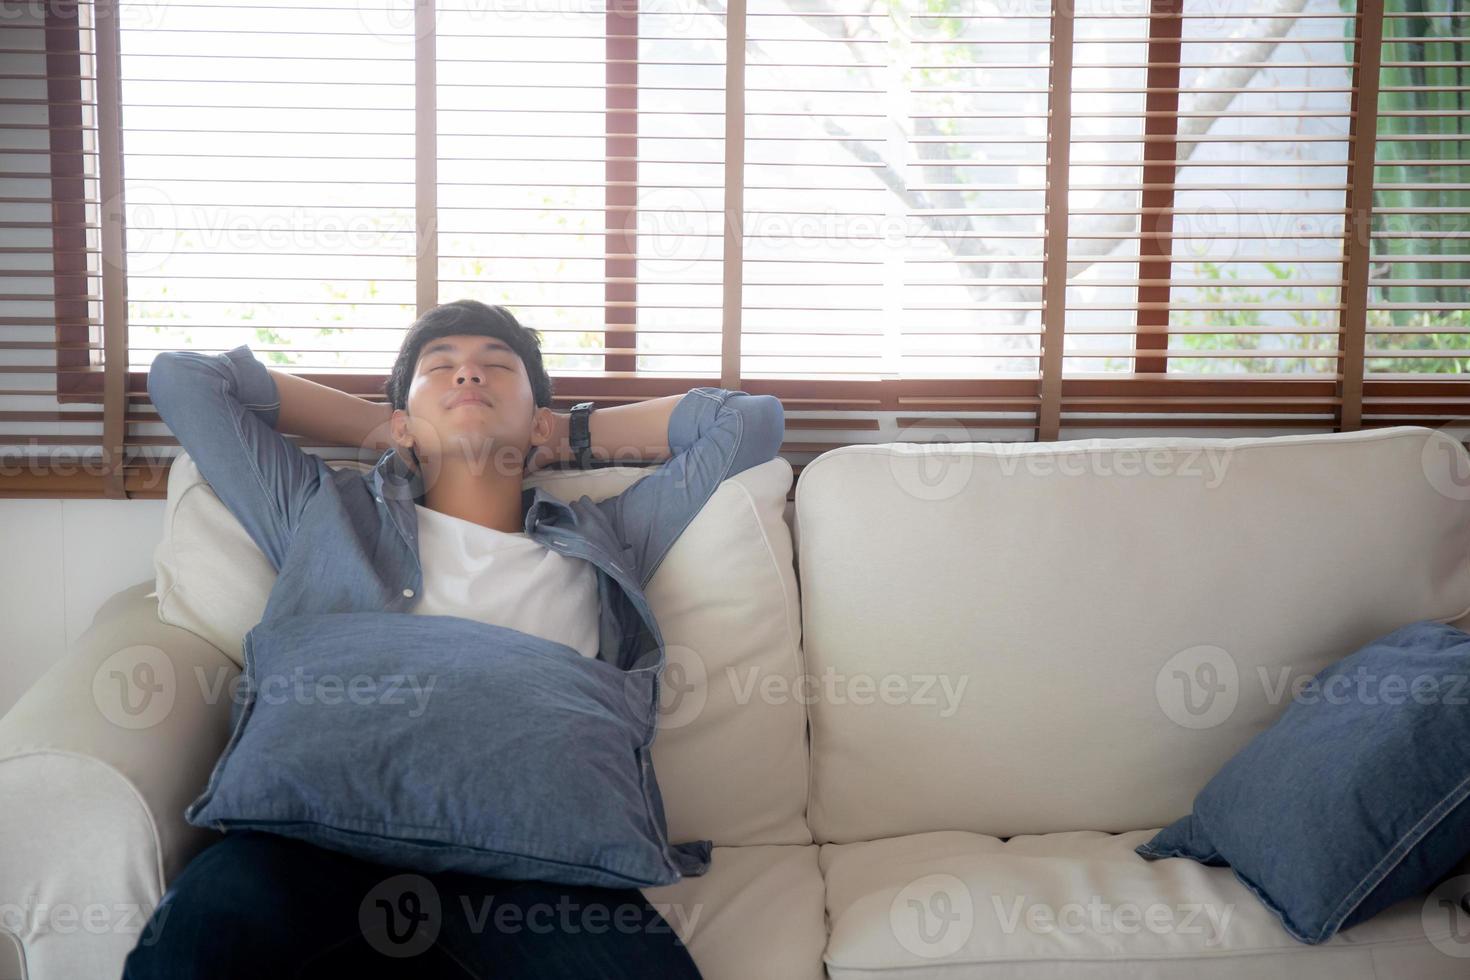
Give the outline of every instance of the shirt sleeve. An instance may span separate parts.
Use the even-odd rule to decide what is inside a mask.
[[[669,421],[668,442],[672,457],[605,503],[609,505],[610,517],[639,575],[640,586],[647,586],[671,546],[725,479],[777,456],[784,436],[784,410],[778,397],[710,387],[692,388],[675,407]]]
[[[319,487],[324,461],[296,446],[275,429],[281,403],[275,381],[246,344],[225,352],[211,355],[190,351],[164,352],[156,355],[150,367],[147,385],[150,401],[210,486],[279,573],[304,508]]]

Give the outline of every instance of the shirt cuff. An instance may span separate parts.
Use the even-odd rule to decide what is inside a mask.
[[[264,365],[257,359],[248,345],[243,344],[216,356],[234,379],[235,396],[242,406],[256,413],[274,430],[278,421],[281,402],[277,385]]]
[[[668,430],[668,444],[672,454],[677,455],[693,444],[712,423],[724,403],[734,392],[723,388],[705,386],[690,389],[675,406],[670,416]]]

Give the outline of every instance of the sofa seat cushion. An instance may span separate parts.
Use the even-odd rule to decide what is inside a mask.
[[[709,872],[668,885],[640,889],[685,943],[705,980],[823,980],[821,957],[826,938],[823,882],[818,867],[818,845],[714,847]]]
[[[930,832],[857,843],[819,845],[832,933],[824,957],[831,978],[966,978],[982,975],[989,980],[1041,980],[1045,978],[1136,980],[1251,978],[1322,980],[1464,978],[1470,970],[1470,947],[1452,930],[1470,930],[1470,915],[1448,921],[1428,895],[1408,899],[1320,945],[1302,945],[1227,869],[1175,858],[1150,862],[1132,852],[1156,831],[1116,833],[1085,831],[1000,838],[959,831]]]

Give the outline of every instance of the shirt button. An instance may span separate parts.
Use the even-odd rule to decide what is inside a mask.
[[[402,594],[406,597],[412,597],[414,594],[414,590],[410,588],[405,588]]]
[[[377,502],[382,502],[383,498],[381,496],[377,496],[376,498]]]

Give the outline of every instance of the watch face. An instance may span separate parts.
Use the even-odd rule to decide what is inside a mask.
[[[590,443],[590,427],[588,421],[589,412],[586,407],[586,403],[580,403],[572,408],[570,431],[569,435],[573,449],[578,451],[579,455],[585,455],[586,450]]]

